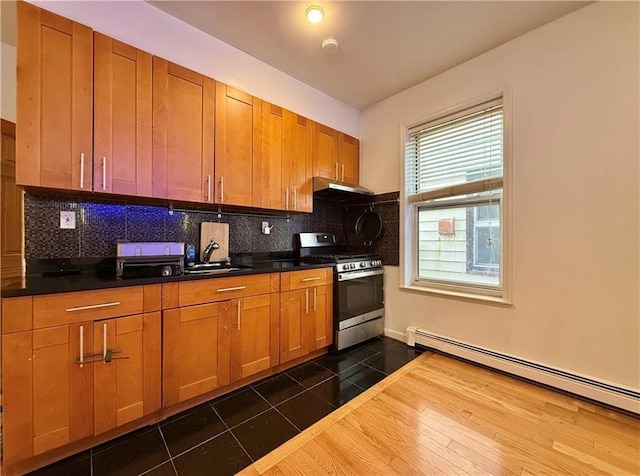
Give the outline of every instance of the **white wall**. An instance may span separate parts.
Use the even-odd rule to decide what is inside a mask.
[[[114,38],[243,90],[259,98],[286,108],[355,137],[359,137],[359,111],[323,93],[199,30],[171,16],[141,0],[113,1],[87,0],[73,1],[29,0],[34,4],[91,27]]]
[[[378,193],[399,190],[402,165],[401,126],[506,86],[512,103],[512,288],[513,308],[399,291],[399,267],[387,267],[387,328],[403,333],[407,325],[416,325],[428,331],[479,346],[640,390],[639,169],[640,156],[639,85],[639,4],[635,2],[601,2],[587,6],[363,111],[361,127],[362,154],[361,182]]]
[[[0,89],[0,117],[15,123],[16,118],[16,49],[14,46],[4,43],[0,43],[0,62],[1,66]]]

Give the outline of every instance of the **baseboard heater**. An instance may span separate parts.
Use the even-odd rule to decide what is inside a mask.
[[[640,392],[558,369],[468,344],[424,331],[416,327],[407,327],[406,332],[407,344],[411,346],[419,345],[436,350],[537,382],[631,412],[640,415]]]

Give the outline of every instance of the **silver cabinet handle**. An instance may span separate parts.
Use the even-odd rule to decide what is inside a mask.
[[[207,183],[207,201],[211,201],[211,181],[212,177],[210,173],[208,176]]]
[[[80,169],[80,188],[83,189],[84,187],[84,174],[85,158],[85,154],[81,152],[80,156],[81,160]]]
[[[223,202],[224,202],[224,178],[222,175],[220,178],[220,201]]]
[[[341,174],[342,176],[341,181],[343,181],[344,183],[345,177],[345,164],[342,164],[341,167]]]
[[[297,190],[295,186],[293,188],[292,186],[293,202],[293,210],[297,210]]]
[[[109,307],[120,305],[120,302],[112,302],[108,303],[94,305],[84,306],[71,308],[67,308],[65,312],[72,312],[79,311]]]
[[[240,330],[241,322],[241,309],[242,301],[240,300],[238,300],[237,313],[237,329]]]
[[[106,156],[102,158],[102,173],[103,171],[102,178],[102,190],[105,191],[106,189],[106,163],[107,159]]]
[[[300,281],[305,282],[320,280],[322,278],[320,277],[311,277],[307,278],[304,278]]]
[[[84,363],[84,326],[80,326],[79,341],[79,357],[78,361],[79,361],[80,368],[82,368]]]
[[[339,180],[338,173],[338,165],[339,165],[337,161],[335,164],[335,179],[338,180]]]
[[[288,210],[289,210],[289,190],[288,186],[285,190],[285,209]]]
[[[314,287],[313,290],[313,310],[316,311],[317,309],[317,287]]]
[[[107,357],[107,323],[103,324],[103,362],[106,363]]]
[[[305,313],[308,314],[309,296],[309,290],[307,287],[305,290],[306,297],[305,300]]]
[[[240,290],[246,289],[246,286],[236,286],[238,287],[220,288],[215,291],[217,292],[224,292]]]

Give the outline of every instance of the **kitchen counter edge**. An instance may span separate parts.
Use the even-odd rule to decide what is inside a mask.
[[[8,298],[40,295],[123,287],[147,285],[208,279],[213,279],[236,276],[271,273],[285,273],[297,270],[332,267],[326,263],[314,263],[312,264],[302,264],[284,268],[248,268],[212,275],[183,274],[178,276],[129,279],[118,279],[114,277],[99,277],[95,275],[87,274],[57,277],[37,277],[17,278],[3,282],[1,293],[1,298]]]

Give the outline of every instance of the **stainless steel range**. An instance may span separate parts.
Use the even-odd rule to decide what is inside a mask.
[[[337,245],[335,235],[327,233],[299,233],[298,238],[300,261],[327,263],[334,264],[334,322],[335,336],[334,345],[339,350],[382,334],[384,330],[384,270],[379,256],[370,254],[354,253],[347,252],[346,246]]]

